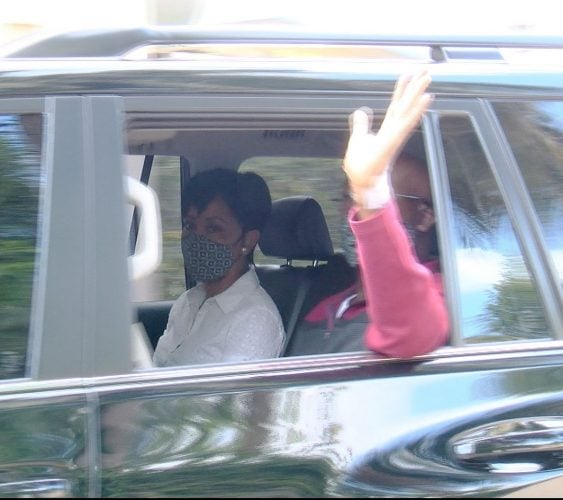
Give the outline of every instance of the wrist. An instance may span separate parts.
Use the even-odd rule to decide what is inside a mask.
[[[389,181],[388,169],[385,169],[382,174],[373,178],[371,185],[363,188],[351,186],[351,197],[360,209],[375,210],[382,208],[386,204],[388,203],[391,197],[391,191]]]

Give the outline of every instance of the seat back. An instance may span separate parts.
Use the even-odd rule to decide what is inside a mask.
[[[303,310],[312,282],[321,273],[324,266],[318,263],[326,261],[334,255],[333,247],[328,228],[321,206],[313,198],[306,196],[292,196],[273,201],[272,214],[261,235],[259,246],[263,254],[267,256],[284,259],[285,263],[278,265],[257,265],[256,270],[263,288],[268,292],[279,309],[286,332],[285,346],[282,355],[293,334]],[[305,261],[296,266],[294,261]]]
[[[308,196],[291,196],[272,201],[272,213],[266,226],[262,232],[259,245],[264,255],[285,259],[289,261],[297,260],[316,261],[326,260],[334,254],[333,246],[327,224],[321,207],[317,201]]]

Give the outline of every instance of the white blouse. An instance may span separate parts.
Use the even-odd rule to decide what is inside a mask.
[[[285,334],[283,324],[277,307],[267,292],[261,287],[255,270],[252,268],[242,276],[226,290],[215,296],[205,300],[205,291],[201,283],[183,293],[174,303],[171,309],[166,330],[160,338],[156,347],[153,360],[156,367],[242,361],[274,358],[280,355]]]

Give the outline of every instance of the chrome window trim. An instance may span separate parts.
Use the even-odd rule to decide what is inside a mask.
[[[298,380],[295,386],[301,386],[303,382],[317,375],[321,382],[324,374],[331,376],[326,379],[334,381],[334,377],[341,373],[343,377],[355,379],[351,372],[368,368],[381,369],[383,377],[405,365],[410,365],[410,375],[422,375],[439,371],[446,373],[457,371],[479,371],[485,369],[508,369],[518,367],[552,364],[560,365],[563,358],[563,341],[531,341],[518,343],[501,343],[467,347],[442,347],[430,354],[414,357],[409,359],[385,358],[373,353],[361,352],[282,358],[237,364],[210,365],[190,367],[178,367],[151,369],[130,374],[89,378],[83,382],[90,387],[113,393],[142,386],[151,386],[172,387],[186,384],[204,388],[208,390],[214,390],[212,384],[219,384],[217,390],[224,390],[224,384],[241,391],[246,386],[266,381],[281,382],[290,376],[292,380]]]
[[[37,397],[59,397],[80,396],[86,391],[106,390],[114,392],[146,385],[207,384],[210,379],[226,383],[240,379],[253,382],[268,378],[303,375],[307,376],[326,373],[333,375],[339,370],[346,374],[351,370],[371,367],[384,369],[390,365],[412,365],[412,374],[423,374],[437,371],[457,371],[478,370],[499,368],[500,363],[507,368],[550,364],[561,365],[563,357],[563,341],[559,340],[508,342],[458,347],[446,346],[428,354],[407,359],[385,358],[374,353],[362,352],[333,354],[280,358],[235,364],[207,365],[151,369],[124,374],[44,380],[29,380],[17,379],[3,385],[0,391],[0,401],[28,400],[30,395]]]

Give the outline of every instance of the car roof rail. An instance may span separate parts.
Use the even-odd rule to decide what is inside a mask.
[[[317,57],[327,56],[328,50],[347,47],[351,50],[346,56],[361,55],[360,47],[392,46],[402,48],[425,48],[429,50],[428,59],[434,62],[443,62],[457,60],[502,60],[501,48],[536,49],[563,49],[563,36],[553,35],[510,34],[502,35],[461,35],[385,34],[381,35],[365,32],[352,32],[322,31],[292,26],[269,26],[268,28],[244,25],[211,26],[191,25],[187,26],[162,26],[131,28],[94,29],[64,32],[51,35],[31,37],[28,42],[22,39],[20,46],[4,54],[5,58],[148,58],[171,57],[171,53],[205,54],[205,46],[215,48],[208,53],[221,56],[226,54],[217,51],[217,46],[231,47],[232,55],[240,56],[241,46],[271,48],[277,46],[301,47],[309,50],[313,47],[324,48],[324,52],[318,52]],[[269,58],[275,56],[270,49]],[[364,52],[365,57],[375,57]],[[268,52],[263,50],[262,56]]]

